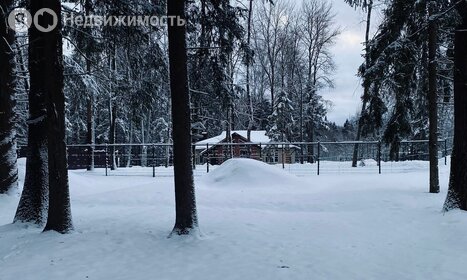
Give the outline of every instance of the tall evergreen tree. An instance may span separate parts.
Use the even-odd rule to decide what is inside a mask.
[[[366,22],[365,43],[364,41],[365,51],[364,57],[365,59],[365,65],[369,65],[370,63],[369,55],[370,51],[370,43],[369,45],[370,38],[371,22],[373,10],[373,0],[345,0],[349,5],[355,8],[359,7],[363,9],[367,13]],[[362,136],[363,116],[366,106],[367,97],[369,93],[370,82],[364,78],[363,85],[363,94],[362,99],[363,103],[358,123],[356,137],[355,141],[360,141]],[[359,145],[355,143],[353,154],[352,163],[352,167],[357,167]],[[359,73],[364,77],[365,77],[365,73]]]
[[[173,136],[174,158],[175,191],[176,213],[176,219],[173,234],[184,235],[189,234],[198,227],[198,222],[196,208],[195,190],[192,166],[191,125],[190,94],[189,95],[188,80],[186,34],[186,25],[172,24],[168,27],[169,49],[170,73],[170,85],[172,101]],[[168,17],[173,16],[185,20],[185,0],[172,0],[167,2],[167,7]]]
[[[47,216],[49,188],[48,179],[48,158],[47,135],[47,115],[45,91],[45,84],[46,79],[54,79],[55,77],[45,73],[43,66],[41,62],[44,58],[41,48],[44,43],[43,41],[36,40],[40,34],[33,24],[29,32],[29,43],[28,47],[29,57],[29,62],[30,84],[28,96],[29,109],[28,130],[28,141],[26,167],[25,181],[20,201],[15,215],[14,222],[27,222],[41,225],[46,222]],[[29,1],[30,9],[34,5],[35,11],[41,8],[39,1]]]
[[[382,128],[385,142],[391,145],[391,159],[397,161],[400,141],[407,137],[426,138],[428,129],[427,122],[429,118],[428,101],[428,70],[430,64],[428,42],[427,29],[429,21],[438,20],[438,16],[428,16],[428,1],[419,1],[413,0],[407,1],[396,0],[387,2],[387,8],[383,10],[384,18],[374,38],[369,43],[369,53],[366,61],[360,69],[368,90],[362,99],[364,105],[361,116],[362,135],[369,135],[377,136]],[[443,42],[449,45],[449,36],[432,36],[433,41],[441,39],[431,50],[432,57],[436,53],[445,55],[446,51],[442,51]],[[439,85],[445,78],[432,76],[432,82],[431,91],[436,91]],[[439,11],[447,10],[452,3],[443,0],[438,2]],[[452,28],[452,22],[440,21],[447,35]],[[436,116],[432,115],[432,129],[436,134]],[[432,162],[437,151],[432,144]],[[435,107],[438,100],[433,100],[430,105]],[[436,185],[436,174],[432,178],[433,185]],[[431,61],[442,61],[442,58]],[[432,143],[436,141],[432,135]],[[431,169],[436,173],[436,167]]]
[[[14,52],[14,44],[15,40],[14,31],[8,28],[7,23],[7,19],[10,11],[12,10],[14,1],[10,0],[0,2],[0,59],[1,63],[0,68],[0,194],[7,193],[11,191],[17,187],[18,173],[17,166],[16,143],[15,120],[14,114],[15,102],[15,93],[17,88],[15,76],[15,68],[16,66]]]
[[[49,202],[47,222],[44,231],[52,230],[62,233],[66,233],[73,229],[71,213],[67,165],[66,145],[65,140],[65,101],[63,87],[63,63],[61,25],[61,2],[58,0],[36,0],[30,2],[30,7],[32,14],[36,14],[41,8],[48,8],[56,14],[57,18],[57,25],[51,32],[41,32],[34,27],[30,31],[30,41],[33,45],[30,50],[30,59],[36,63],[37,69],[31,69],[30,75],[31,79],[38,79],[37,90],[44,92],[46,105],[47,119],[48,172],[49,184]],[[45,27],[49,26],[50,22],[50,18],[44,17],[39,17],[38,24]]]
[[[448,194],[444,206],[444,210],[447,211],[454,209],[458,209],[467,210],[467,134],[467,109],[467,52],[465,51],[467,48],[467,3],[464,2],[457,3],[457,9],[462,19],[462,23],[456,28],[455,41],[455,83],[454,96],[455,112],[454,145],[451,162],[451,170]]]
[[[429,13],[428,14],[428,58],[428,97],[429,109],[428,107],[429,115],[429,149],[430,171],[430,177],[429,181],[430,187],[430,193],[440,193],[439,181],[438,158],[438,89],[437,91],[438,85],[437,77],[438,71],[437,55],[438,47],[438,24],[434,18],[437,11],[437,6],[435,1],[430,1],[428,4]]]
[[[167,113],[169,107],[168,72],[166,46],[166,30],[160,26],[105,26],[101,28],[94,28],[83,26],[64,27],[65,42],[71,46],[65,57],[65,81],[67,104],[67,139],[69,143],[84,144],[92,144],[93,140],[98,144],[109,143],[141,143],[167,141],[168,134],[166,129],[162,130],[157,129],[161,123],[167,123],[171,120]],[[135,14],[160,16],[165,14],[165,1],[159,0],[150,1],[140,0],[117,1],[105,0],[100,1],[82,0],[75,0],[79,5],[70,6],[66,4],[64,11],[69,16],[74,16],[126,14],[129,9]],[[139,149],[128,147],[121,149],[109,147],[111,167],[134,164],[137,157],[132,156]],[[88,167],[92,167],[92,148],[88,148],[90,155]],[[142,159],[146,149],[142,147]],[[108,71],[110,65],[113,71]]]
[[[290,136],[293,132],[289,130],[293,127],[294,122],[293,115],[293,111],[294,109],[288,96],[286,91],[282,90],[277,96],[276,100],[275,109],[273,113],[270,118],[270,123],[271,127],[268,132],[268,134],[273,140],[278,141],[290,141]]]
[[[229,0],[214,1],[210,0],[188,1],[190,15],[187,30],[188,43],[192,46],[190,50],[189,63],[190,90],[192,95],[193,113],[193,122],[202,124],[215,134],[235,126],[235,107],[241,89],[236,80],[237,68],[240,60],[245,54],[246,60],[251,59],[251,52],[249,46],[244,42],[245,30],[240,21],[245,18],[246,10],[239,7],[232,6]]]

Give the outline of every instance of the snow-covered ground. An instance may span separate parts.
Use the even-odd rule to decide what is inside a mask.
[[[75,231],[67,235],[44,233],[38,228],[11,224],[19,197],[0,197],[0,243],[0,280],[125,279],[175,279],[242,279],[437,279],[463,279],[467,277],[467,213],[459,211],[442,214],[441,209],[448,183],[448,166],[440,165],[442,194],[429,194],[427,164],[420,162],[393,164],[394,171],[379,175],[375,172],[347,174],[325,173],[321,176],[296,177],[278,167],[247,160],[233,160],[205,175],[196,176],[198,209],[202,236],[167,239],[174,222],[173,177],[152,177],[147,174],[128,176],[105,176],[100,172],[70,171],[70,180]],[[24,161],[21,161],[21,172],[24,176]]]
[[[358,164],[358,168],[352,168],[352,163],[343,161],[320,161],[320,174],[352,174],[360,173],[365,174],[378,174],[379,170],[376,160],[370,159],[365,159],[363,165],[361,160]],[[152,167],[146,167],[134,166],[130,168],[119,168],[115,171],[107,170],[109,176],[153,176],[153,170],[156,177],[173,177],[173,167],[163,167],[165,166],[156,167],[154,171]],[[381,173],[404,173],[424,170],[428,170],[429,166],[428,161],[409,161],[405,162],[382,162]],[[318,166],[316,163],[312,164],[287,164],[283,165],[279,163],[271,166],[281,169],[300,177],[316,176]],[[194,171],[195,177],[205,176],[208,171],[214,171],[218,166],[216,165],[197,165]],[[106,172],[105,168],[96,168],[92,173],[97,176],[105,176]],[[441,158],[440,165],[444,165],[445,161]]]

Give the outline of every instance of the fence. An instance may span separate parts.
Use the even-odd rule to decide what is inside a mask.
[[[354,142],[268,143],[224,143],[197,145],[193,144],[193,167],[196,177],[207,173],[229,159],[234,158],[248,158],[262,161],[286,170],[300,176],[328,173],[366,173],[399,172],[403,171],[401,165],[396,164],[391,157],[389,148],[378,141],[360,141]],[[155,144],[121,144],[71,145],[67,146],[69,169],[86,169],[101,172],[107,176],[112,175],[132,175],[173,176],[173,159],[172,144],[153,143]],[[399,149],[397,156],[397,162],[414,161],[428,162],[428,140],[399,141]],[[452,139],[438,140],[439,159],[444,158],[444,164],[447,164],[447,158],[452,150]],[[357,167],[352,167],[352,161],[355,145],[358,145]],[[24,157],[27,153],[26,147],[20,147],[19,155]]]
[[[400,171],[391,159],[389,147],[385,146],[379,141],[360,141],[356,142],[269,143],[221,143],[215,144],[193,145],[193,167],[196,177],[207,173],[229,159],[234,158],[248,158],[262,161],[286,170],[300,176],[328,173],[371,173],[380,174],[385,171]],[[172,144],[155,143],[151,144],[121,144],[67,145],[69,169],[86,169],[101,172],[106,176],[113,175],[134,175],[173,176],[173,159]],[[428,140],[399,141],[398,161],[428,161]],[[439,153],[438,158],[444,158],[444,164],[447,164],[447,157],[452,151],[452,139],[444,139],[438,141]],[[358,145],[357,167],[352,167],[352,161],[355,145]],[[26,156],[25,147],[21,147],[20,156]]]

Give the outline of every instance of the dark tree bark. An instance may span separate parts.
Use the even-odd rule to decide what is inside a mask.
[[[246,89],[248,108],[249,122],[247,132],[247,138],[249,142],[251,139],[251,130],[253,129],[254,121],[254,110],[252,97],[251,93],[250,78],[250,71],[252,56],[252,52],[249,51],[246,57]],[[253,0],[249,0],[248,20],[247,33],[247,43],[249,48],[251,45],[251,31],[252,27],[253,5]],[[250,147],[248,147],[249,152],[250,154]]]
[[[114,145],[116,142],[116,130],[117,112],[117,108],[115,104],[114,105],[112,101],[110,101],[111,103],[109,107],[110,113],[110,124],[109,135],[109,139],[111,158],[110,157],[111,165],[111,170],[115,170],[117,169],[116,158],[116,148]]]
[[[88,157],[87,170],[90,171],[94,170],[95,164],[94,160],[95,148],[94,146],[95,142],[95,137],[94,114],[94,96],[93,92],[88,89],[86,90],[87,98],[86,102],[87,110],[87,131],[86,136],[87,144],[89,144],[88,149]],[[87,73],[91,74],[91,62],[87,59],[86,65]],[[89,58],[89,53],[88,56]]]
[[[87,144],[89,144],[88,151],[88,159],[87,170],[90,171],[94,170],[94,146],[95,142],[94,123],[94,98],[92,93],[91,92],[87,92],[88,96],[87,101]]]
[[[431,19],[435,12],[436,3],[433,1],[429,3],[429,23],[428,32],[429,40],[428,44],[429,52],[428,79],[428,83],[429,123],[429,149],[430,171],[430,193],[440,193],[439,181],[438,160],[438,118],[437,85],[437,51],[438,47],[437,40],[437,22]]]
[[[109,136],[110,152],[111,170],[117,170],[116,157],[116,147],[113,145],[116,143],[117,109],[115,94],[112,91],[114,89],[112,86],[111,95],[109,101],[109,119],[110,123],[109,128]],[[111,75],[112,79],[115,77],[116,69],[116,50],[113,46],[109,59]]]
[[[87,134],[86,136],[87,140],[87,144],[89,144],[88,151],[88,159],[87,170],[90,171],[94,170],[95,163],[94,162],[94,156],[95,150],[94,146],[95,142],[95,138],[94,115],[94,95],[91,90],[87,89],[86,91],[87,97]],[[92,66],[90,61],[91,53],[88,46],[86,57],[86,71],[90,76]],[[86,15],[89,16],[91,12],[92,6],[93,5],[91,0],[86,0],[84,7]]]
[[[365,64],[366,66],[370,65],[370,43],[369,45],[370,37],[371,21],[373,5],[373,0],[369,0],[366,7],[367,11],[366,29],[365,38]],[[358,124],[357,130],[356,141],[361,141],[363,129],[363,116],[365,112],[367,101],[367,97],[369,94],[369,82],[363,77],[364,82],[363,83],[364,92],[363,95],[363,102]],[[354,146],[352,163],[352,167],[357,167],[359,145],[355,144]]]
[[[454,209],[458,209],[467,210],[467,120],[467,52],[464,50],[467,50],[467,4],[464,2],[456,7],[463,19],[463,23],[457,28],[455,36],[455,59],[454,104],[455,115],[454,134],[454,143],[451,161],[451,170],[448,194],[444,206],[444,211],[448,211]]]
[[[66,233],[73,229],[71,214],[68,179],[66,147],[65,138],[65,99],[63,89],[63,61],[62,46],[61,23],[61,5],[60,0],[36,0],[30,2],[32,15],[42,8],[48,8],[55,12],[58,17],[58,26],[54,28],[51,32],[41,32],[34,28],[30,29],[30,43],[33,43],[33,52],[34,56],[31,57],[41,70],[30,73],[31,79],[42,78],[38,83],[45,95],[47,114],[48,167],[49,189],[49,205],[47,222],[44,231],[56,231],[60,233]],[[39,17],[39,24],[47,27],[49,23],[46,17]]]
[[[173,142],[175,187],[176,219],[173,234],[183,235],[190,234],[190,232],[198,227],[194,184],[192,166],[191,131],[190,99],[188,87],[187,72],[186,29],[184,25],[171,24],[168,29],[169,35],[169,54],[172,107],[173,131]],[[185,19],[185,0],[172,0],[167,2],[168,16],[175,16]]]
[[[16,91],[15,66],[13,47],[15,39],[14,32],[6,26],[8,14],[12,7],[13,1],[7,0],[0,3],[0,194],[8,193],[17,187],[18,174],[17,167],[16,140],[16,134],[14,126],[14,114],[15,100],[14,96]]]
[[[45,90],[45,78],[50,79],[51,75],[47,75],[43,68],[43,50],[44,40],[37,40],[39,34],[38,30],[32,27],[29,34],[29,57],[30,89],[28,94],[29,106],[28,133],[28,148],[26,167],[26,171],[24,187],[14,220],[14,222],[26,222],[41,225],[45,223],[47,218],[48,200],[49,187],[48,186],[48,160],[46,111]],[[31,1],[33,5],[37,5],[37,1]]]

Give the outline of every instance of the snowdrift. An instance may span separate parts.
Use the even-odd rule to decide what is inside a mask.
[[[376,160],[372,159],[363,159],[359,161],[358,166],[360,167],[373,166],[377,166],[378,164],[378,162]]]
[[[214,187],[249,187],[292,186],[300,186],[304,184],[299,178],[276,167],[256,160],[248,159],[230,159],[202,178],[201,183],[207,186]]]

